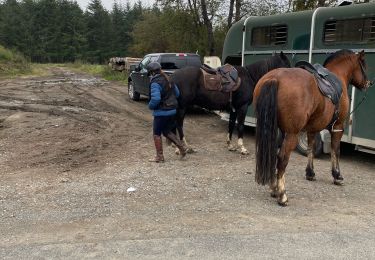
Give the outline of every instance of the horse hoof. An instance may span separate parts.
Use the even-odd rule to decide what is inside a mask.
[[[339,180],[341,179],[334,179],[333,184],[338,186],[342,186],[343,184],[343,179]]]
[[[196,153],[196,149],[195,151],[194,149],[190,147],[186,149],[186,152],[190,154],[195,153]]]
[[[235,147],[231,145],[229,147],[228,145],[228,150],[233,152],[237,150],[236,147]]]
[[[315,176],[306,176],[306,180],[311,181],[316,181],[316,180]]]
[[[288,200],[287,200],[284,202],[278,201],[278,205],[284,207],[288,206]]]
[[[248,155],[249,153],[246,149],[242,149],[241,152],[242,155]]]

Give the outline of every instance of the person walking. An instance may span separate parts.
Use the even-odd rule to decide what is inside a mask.
[[[162,139],[161,135],[163,134],[166,138],[176,145],[180,152],[181,159],[186,156],[186,149],[183,144],[172,131],[176,126],[176,120],[175,116],[178,105],[177,99],[180,94],[177,87],[161,69],[161,65],[157,62],[152,62],[147,65],[147,69],[152,76],[150,84],[150,100],[148,106],[150,110],[153,110],[153,137],[156,150],[156,154],[155,158],[148,160],[152,162],[164,162]]]

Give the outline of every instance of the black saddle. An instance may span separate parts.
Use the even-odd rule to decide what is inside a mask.
[[[315,64],[313,65],[308,62],[304,61],[300,61],[295,64],[295,67],[301,68],[306,70],[313,74],[318,84],[317,84],[322,94],[330,99],[335,106],[335,111],[333,117],[331,121],[325,129],[332,130],[335,123],[338,117],[339,106],[339,102],[342,94],[342,84],[340,80],[332,73],[321,65],[319,64]]]
[[[319,89],[324,96],[328,97],[337,108],[342,94],[342,84],[340,80],[332,73],[321,65],[319,64],[315,64],[313,65],[308,62],[304,61],[300,61],[295,64],[295,66],[306,70],[313,74],[317,81]]]

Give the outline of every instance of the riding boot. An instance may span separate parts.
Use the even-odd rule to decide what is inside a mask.
[[[166,138],[170,140],[173,144],[174,143],[179,150],[180,152],[180,156],[181,158],[185,157],[186,153],[187,153],[187,149],[185,147],[183,142],[179,139],[177,137],[173,132],[169,132],[166,136]]]
[[[150,162],[154,162],[158,163],[160,162],[164,162],[163,149],[162,144],[162,140],[161,136],[155,135],[152,137],[154,138],[154,142],[156,150],[156,154],[155,158],[151,159],[149,159]]]

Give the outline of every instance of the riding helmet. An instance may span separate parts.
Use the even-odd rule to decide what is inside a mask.
[[[161,66],[160,63],[156,62],[152,62],[147,65],[147,70],[150,72],[156,72],[161,70]]]

